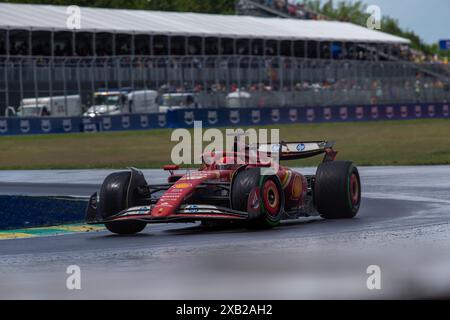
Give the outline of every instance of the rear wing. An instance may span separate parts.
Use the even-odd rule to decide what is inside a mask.
[[[317,156],[323,154],[325,154],[324,162],[330,161],[334,161],[336,157],[337,152],[333,150],[334,142],[322,141],[310,141],[306,142],[283,142],[280,144],[263,144],[258,146],[258,152],[265,153],[269,155],[279,155],[280,161],[287,160],[294,160],[305,159]]]

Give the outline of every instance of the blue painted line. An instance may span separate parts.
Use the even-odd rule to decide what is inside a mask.
[[[37,197],[15,196],[0,196],[0,230],[6,230],[37,227],[50,226],[73,223],[78,223],[84,221],[86,206],[87,208],[87,199],[55,197]]]

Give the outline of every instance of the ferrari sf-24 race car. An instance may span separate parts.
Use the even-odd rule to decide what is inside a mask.
[[[280,161],[304,159],[324,154],[323,161],[317,170],[316,175],[304,175],[282,165],[276,166],[274,170],[265,163],[257,161],[253,164],[238,164],[237,157],[249,159],[249,147],[245,147],[246,152],[215,152],[213,160],[205,161],[206,154],[200,169],[193,171],[189,170],[179,174],[179,167],[174,165],[165,166],[164,170],[170,172],[167,183],[156,185],[148,184],[142,172],[135,169],[111,174],[105,179],[100,192],[91,197],[87,208],[86,219],[88,224],[104,224],[111,233],[126,235],[140,233],[149,223],[200,222],[206,225],[219,222],[241,224],[254,228],[276,227],[283,220],[288,220],[311,216],[320,216],[326,219],[351,219],[357,215],[361,202],[361,185],[359,171],[351,161],[335,161],[337,152],[333,150],[333,143],[323,142],[301,142],[259,145],[256,150],[272,158],[276,155]]]

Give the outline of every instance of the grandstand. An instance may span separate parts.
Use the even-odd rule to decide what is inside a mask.
[[[408,40],[347,23],[331,21],[304,21],[292,19],[265,18],[242,16],[209,15],[205,14],[83,8],[81,12],[81,30],[68,30],[66,24],[67,18],[66,7],[56,6],[0,3],[0,55],[43,56],[110,56],[133,55],[252,55],[289,56],[313,58],[357,58],[355,44],[371,45],[387,51],[393,50],[400,44],[409,44]]]
[[[410,40],[343,22],[320,20],[288,19],[281,17],[265,17],[89,8],[81,8],[81,29],[73,30],[67,28],[67,7],[61,6],[0,3],[0,116],[7,106],[17,107],[22,99],[26,98],[80,94],[86,108],[92,103],[94,92],[100,89],[131,87],[137,89],[150,89],[162,92],[196,92],[200,105],[207,107],[225,107],[227,94],[237,90],[252,92],[252,106],[307,106],[337,104],[406,103],[448,100],[448,84],[436,66],[430,66],[424,72],[424,66],[419,67],[402,55]]]

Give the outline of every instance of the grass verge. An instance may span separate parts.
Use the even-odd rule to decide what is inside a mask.
[[[171,149],[177,143],[170,141],[172,130],[154,130],[150,131],[116,132],[108,133],[22,136],[4,137],[0,138],[0,169],[77,169],[137,167],[142,168],[159,168],[164,164],[170,163]],[[339,152],[339,159],[352,160],[359,165],[427,165],[450,164],[450,120],[415,120],[411,121],[395,121],[348,123],[303,124],[267,127],[271,129],[280,128],[280,138],[287,141],[310,140],[329,140],[336,141],[336,148]],[[306,166],[319,164],[320,159],[311,159],[304,161],[293,161],[290,166]]]

